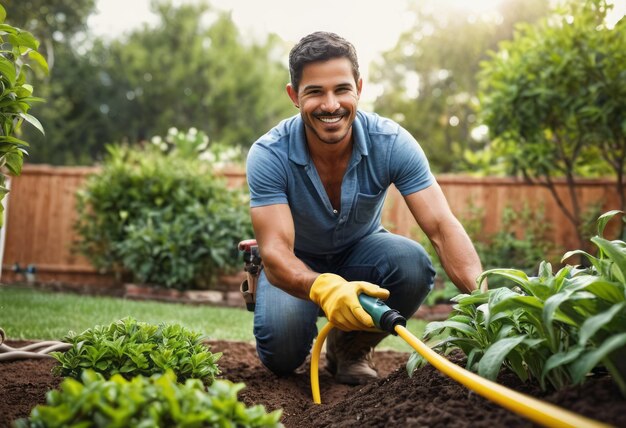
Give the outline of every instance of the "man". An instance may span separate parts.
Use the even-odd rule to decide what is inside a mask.
[[[335,327],[328,336],[326,355],[329,369],[340,383],[361,384],[378,378],[369,358],[372,349],[388,334],[375,330],[372,318],[362,309],[357,296],[362,293],[386,300],[387,304],[407,318],[414,314],[432,287],[435,272],[424,249],[414,241],[388,232],[381,225],[381,212],[387,189],[392,183],[398,188],[419,225],[433,243],[447,273],[462,292],[469,293],[476,288],[476,279],[482,269],[470,239],[451,211],[440,188],[430,172],[424,153],[411,135],[394,122],[357,109],[362,86],[355,49],[349,42],[332,33],[317,32],[303,38],[292,50],[289,58],[291,81],[287,86],[287,92],[300,114],[282,122],[257,141],[250,150],[247,162],[247,174],[251,197],[251,218],[264,265],[257,289],[254,329],[258,354],[264,365],[277,374],[289,374],[305,361],[317,332],[316,322],[320,307]]]

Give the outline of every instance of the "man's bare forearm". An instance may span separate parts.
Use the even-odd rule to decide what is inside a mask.
[[[470,293],[477,288],[476,280],[482,272],[482,265],[474,247],[469,237],[460,224],[460,223],[453,222],[445,227],[448,229],[442,232],[438,241],[433,243],[438,254],[443,267],[447,274],[458,289],[464,293]]]
[[[261,250],[265,270],[269,282],[296,297],[308,300],[310,288],[312,284],[319,275],[319,273],[313,271],[292,253],[286,252],[274,252],[270,248],[265,251]]]

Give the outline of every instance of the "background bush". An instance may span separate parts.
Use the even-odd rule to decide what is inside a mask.
[[[238,267],[237,242],[253,235],[248,213],[247,196],[239,189],[228,189],[225,182],[215,170],[215,165],[222,161],[208,144],[208,139],[191,130],[185,135],[172,128],[168,139],[154,138],[152,143],[139,148],[120,145],[108,147],[108,155],[100,172],[90,177],[77,196],[78,217],[76,228],[79,236],[78,251],[87,257],[96,268],[121,274],[129,271],[133,281],[180,289],[209,288],[220,273],[228,272]]]

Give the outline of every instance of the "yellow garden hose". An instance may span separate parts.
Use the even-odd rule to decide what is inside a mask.
[[[434,351],[418,339],[403,326],[397,324],[394,331],[432,365],[439,370],[465,386],[492,401],[539,424],[550,427],[556,426],[577,428],[592,427],[608,427],[611,426],[585,417],[510,389],[472,373],[451,362]]]
[[[310,372],[311,384],[313,400],[315,404],[321,404],[321,399],[319,385],[319,378],[318,374],[319,370],[319,359],[322,346],[328,334],[333,327],[332,323],[328,322],[319,333],[315,342],[312,352],[310,366]]]
[[[517,392],[479,376],[460,367],[438,354],[418,339],[402,325],[395,325],[394,329],[396,333],[438,370],[484,397],[538,424],[550,427],[592,428],[609,427],[611,426],[582,416],[559,407]],[[311,358],[311,385],[314,404],[321,404],[318,373],[319,361],[322,345],[333,325],[329,322],[322,328],[314,345]]]

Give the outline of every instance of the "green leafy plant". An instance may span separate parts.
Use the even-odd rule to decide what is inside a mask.
[[[584,255],[592,265],[587,268],[567,265],[554,274],[550,263],[542,262],[537,277],[528,277],[524,271],[513,269],[494,269],[483,272],[479,281],[492,276],[500,276],[515,284],[514,289],[502,288],[460,295],[453,299],[456,303],[450,317],[446,321],[429,323],[423,336],[427,340],[437,335],[448,335],[434,347],[446,353],[454,349],[461,349],[467,357],[467,368],[476,371],[482,376],[495,380],[502,367],[509,367],[521,380],[536,379],[544,390],[548,384],[558,390],[568,384],[580,384],[595,368],[604,367],[626,397],[626,242],[617,240],[611,241],[602,237],[605,226],[620,211],[611,211],[598,218],[598,235],[590,240],[598,249],[598,257],[580,250],[565,253],[563,261],[575,255]],[[417,356],[413,356],[407,367],[410,373],[424,362]]]
[[[108,146],[109,154],[100,172],[90,177],[76,197],[79,215],[76,227],[80,239],[75,247],[99,269],[116,272],[121,276],[128,271],[136,282],[179,289],[210,288],[219,274],[230,272],[240,267],[235,247],[240,240],[253,234],[247,210],[247,197],[241,189],[229,189],[224,181],[214,169],[212,163],[200,159],[198,155],[210,149],[196,152],[193,142],[183,145],[178,138],[177,150],[158,140],[142,148],[134,148],[123,146]]]
[[[65,352],[50,353],[60,364],[54,368],[55,374],[79,379],[85,370],[90,369],[102,374],[107,378],[119,374],[129,379],[138,375],[147,376],[172,370],[180,382],[190,378],[199,379],[208,384],[212,383],[219,372],[217,363],[222,353],[213,354],[206,345],[201,343],[201,334],[189,331],[178,324],[161,324],[157,326],[139,322],[132,318],[128,317],[106,326],[97,326],[78,334],[71,332],[63,339],[73,346]]]
[[[26,81],[26,70],[31,68],[31,63],[44,72],[48,72],[47,62],[38,51],[39,41],[30,33],[5,23],[6,15],[5,9],[0,4],[0,167],[6,167],[11,174],[20,175],[23,162],[23,157],[26,153],[27,142],[16,137],[20,133],[23,122],[29,123],[43,133],[43,128],[38,120],[28,112],[34,103],[44,100],[33,96],[33,86]],[[8,192],[5,183],[5,176],[0,173],[0,201]],[[2,225],[4,208],[0,203],[0,228]]]
[[[32,411],[29,418],[16,421],[16,427],[65,427],[69,426],[120,427],[140,426],[161,427],[171,426],[188,427],[280,427],[281,409],[268,413],[262,405],[247,407],[236,398],[238,393],[246,385],[225,380],[217,380],[207,388],[197,379],[189,379],[183,384],[176,383],[176,374],[169,370],[161,375],[154,375],[149,378],[141,376],[128,380],[119,375],[115,375],[109,380],[90,370],[85,370],[81,377],[82,383],[71,378],[64,379],[59,390],[51,390],[47,396],[47,405],[36,406]]]

